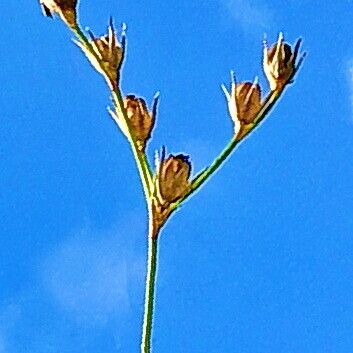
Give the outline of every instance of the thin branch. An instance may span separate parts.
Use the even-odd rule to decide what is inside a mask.
[[[138,148],[137,143],[132,133],[130,123],[125,109],[123,100],[121,92],[119,88],[114,89],[116,90],[111,91],[115,107],[117,109],[118,117],[122,119],[127,129],[128,135],[127,137],[131,147],[139,172],[145,195],[147,201],[151,196],[152,174],[147,158],[145,154],[140,152]],[[91,42],[85,35],[77,23],[76,26],[71,29],[78,39],[87,49],[95,58],[99,64],[102,72],[105,72],[105,68],[102,64],[101,59],[96,52],[93,47]],[[126,41],[124,38],[124,52],[125,50]]]
[[[280,91],[271,91],[267,96],[264,101],[261,109],[254,120],[254,124],[247,134],[240,139],[233,137],[230,141],[226,146],[215,159],[212,164],[197,175],[192,181],[190,190],[184,195],[184,197],[172,205],[172,212],[180,206],[187,198],[193,194],[214,174],[227,159],[232,153],[239,144],[241,142],[244,140],[244,137],[248,136],[258,127],[270,111],[274,106],[283,93],[287,85],[292,82],[294,77],[300,68],[303,61],[307,53],[303,53],[299,60],[295,70],[287,82]]]

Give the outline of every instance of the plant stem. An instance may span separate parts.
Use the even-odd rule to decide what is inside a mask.
[[[148,245],[147,270],[146,281],[145,298],[144,313],[142,335],[141,349],[141,353],[150,353],[152,344],[152,331],[153,321],[154,305],[155,289],[157,269],[158,249],[158,234],[156,234],[157,230],[155,228],[153,224],[152,215],[150,214],[149,224]]]
[[[154,221],[153,208],[153,175],[145,153],[140,151],[132,132],[129,119],[125,110],[123,96],[119,87],[114,88],[110,87],[111,92],[119,123],[123,122],[127,137],[131,147],[141,180],[148,208],[149,214],[148,249],[146,282],[144,312],[141,348],[141,353],[151,353],[155,290],[157,270],[158,250],[158,235],[164,223],[157,226]],[[238,139],[234,135],[231,140],[210,165],[196,176],[192,181],[189,191],[179,200],[172,205],[169,210],[168,217],[190,196],[197,190],[215,173],[231,154],[235,149],[239,143],[243,141],[245,137]],[[270,92],[263,102],[262,107],[254,121],[253,125],[246,135],[248,136],[263,120],[271,109],[276,103],[284,91],[287,84],[291,82],[299,68],[304,58],[304,53],[299,61],[297,66],[292,75],[280,90]],[[79,40],[84,46],[94,57],[100,66],[101,72],[109,85],[109,79],[101,60],[92,46],[91,42],[77,24],[74,28],[70,28]]]
[[[129,122],[126,111],[124,108],[124,104],[121,92],[119,88],[114,89],[116,90],[111,90],[112,96],[119,118],[124,122],[127,129],[128,135],[127,137],[131,147],[134,157],[139,173],[147,203],[151,195],[152,175],[147,158],[145,154],[140,152],[138,148],[137,144],[131,132],[131,128]],[[71,28],[72,31],[76,36],[85,46],[96,59],[100,65],[103,73],[105,71],[104,67],[101,63],[101,59],[97,55],[93,48],[89,39],[85,35],[78,24],[73,28]]]
[[[128,117],[124,105],[122,94],[119,88],[115,88],[111,93],[118,117],[123,122],[127,129],[127,138],[130,144],[139,173],[149,211],[149,223],[148,246],[147,268],[146,285],[143,327],[141,349],[141,353],[151,353],[152,328],[154,307],[154,300],[157,266],[158,235],[159,229],[157,229],[153,221],[152,202],[151,198],[152,194],[152,173],[146,155],[139,150],[136,142],[132,133]],[[105,71],[100,59],[93,49],[90,41],[85,35],[78,24],[74,28],[70,28],[76,36],[85,46],[96,59],[100,65],[103,73]]]
[[[235,148],[244,138],[240,139],[237,139],[233,137],[227,145],[215,159],[212,164],[197,176],[193,180],[191,189],[190,194],[196,191],[225,161],[234,150]],[[254,130],[261,122],[267,114],[277,101],[280,96],[282,92],[273,91],[267,96],[265,100],[262,108],[255,119],[254,125],[247,135],[254,131]]]
[[[214,160],[211,165],[197,175],[193,180],[189,191],[185,194],[183,198],[177,202],[172,206],[172,212],[176,209],[190,196],[206,182],[219,168],[226,160],[235,149],[238,144],[244,140],[244,136],[242,139],[237,139],[233,137],[230,141],[226,146]],[[273,91],[268,94],[263,103],[263,107],[259,112],[255,120],[254,126],[252,128],[247,134],[248,136],[258,126],[265,117],[270,110],[275,104],[281,95],[283,91]]]
[[[191,184],[190,190],[184,195],[182,199],[173,204],[170,214],[174,212],[182,203],[206,182],[211,175],[219,169],[219,168],[226,160],[235,149],[238,144],[244,140],[245,135],[242,139],[237,139],[233,137],[230,141],[226,146],[215,159],[211,165],[197,175],[193,180]],[[262,108],[258,113],[254,121],[254,125],[248,132],[245,136],[248,136],[257,128],[267,115],[274,106],[278,100],[284,92],[288,84],[293,82],[293,80],[300,68],[306,55],[305,51],[301,56],[297,64],[295,69],[292,74],[287,81],[280,90],[272,91],[267,95],[263,102]]]

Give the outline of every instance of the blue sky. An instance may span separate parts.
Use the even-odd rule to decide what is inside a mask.
[[[194,353],[351,353],[353,344],[353,192],[353,38],[351,23],[353,2],[216,0],[204,2],[195,0],[163,1],[82,1],[80,5],[81,22],[98,34],[103,34],[110,14],[118,23],[127,22],[129,44],[122,85],[124,92],[141,95],[150,101],[156,91],[161,91],[161,101],[156,129],[149,147],[150,156],[164,143],[169,151],[190,153],[196,172],[211,162],[230,137],[232,129],[220,83],[229,83],[229,70],[234,69],[239,80],[251,80],[258,74],[264,91],[268,89],[261,70],[261,43],[264,33],[274,42],[280,29],[291,44],[302,35],[308,56],[296,80],[264,124],[241,145],[221,171],[170,220],[161,237],[153,352]],[[1,113],[0,136],[0,353],[91,353],[138,352],[142,314],[146,242],[145,208],[136,170],[126,142],[107,114],[108,94],[103,81],[70,40],[71,36],[61,23],[44,18],[36,1],[19,0],[1,3],[3,36],[0,42]]]

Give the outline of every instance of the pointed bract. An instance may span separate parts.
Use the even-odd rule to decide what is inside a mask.
[[[42,11],[44,16],[51,17],[51,18],[53,17],[50,10],[45,4],[41,3],[40,6],[41,4]]]

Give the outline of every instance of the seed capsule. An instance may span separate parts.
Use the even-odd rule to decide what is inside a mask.
[[[53,12],[54,13],[58,14],[63,21],[70,27],[76,27],[77,17],[76,12],[77,0],[40,0],[40,4],[42,8],[44,16],[52,17]]]
[[[265,74],[269,82],[271,91],[281,90],[290,80],[295,71],[296,65],[296,61],[298,56],[301,39],[297,40],[293,51],[291,46],[284,42],[283,34],[279,33],[278,41],[269,49],[267,43],[264,39],[263,60],[263,66]]]
[[[146,102],[142,98],[138,98],[133,95],[127,95],[124,101],[124,104],[128,118],[130,123],[131,131],[134,136],[139,147],[140,151],[145,151],[146,144],[151,135],[152,130],[155,122],[155,116],[154,111],[150,112],[147,107]]]
[[[231,91],[229,93],[223,84],[222,87],[227,99],[229,111],[234,124],[234,134],[237,139],[241,139],[252,127],[256,117],[262,106],[261,99],[261,89],[256,79],[253,83],[249,82],[236,83],[233,74],[232,79]]]
[[[91,40],[90,42],[95,54],[94,56],[89,49],[80,41],[74,41],[81,48],[92,65],[97,71],[104,75],[111,90],[115,90],[117,88],[119,71],[123,58],[123,50],[117,38],[115,30],[112,21],[111,21],[108,27],[108,32],[106,35],[99,37],[95,37],[90,31]]]
[[[181,154],[175,156],[170,154],[169,157],[165,159],[163,155],[157,167],[157,195],[161,202],[169,204],[175,202],[181,198],[186,194],[190,187],[189,179],[191,172],[191,163],[188,156]]]

